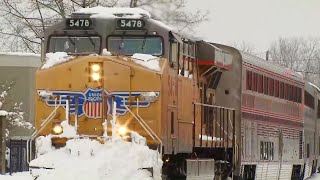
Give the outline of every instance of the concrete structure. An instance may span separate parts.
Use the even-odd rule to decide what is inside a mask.
[[[35,84],[35,73],[38,68],[41,64],[40,55],[31,53],[0,53],[0,85],[7,81],[9,82],[13,81],[14,83],[11,90],[8,95],[9,102],[3,106],[2,109],[7,110],[15,103],[23,102],[22,108],[25,113],[24,118],[33,124],[34,120],[34,106]],[[14,136],[17,138],[21,137],[23,139],[31,133],[30,131],[22,128],[14,128],[10,130],[10,137]]]

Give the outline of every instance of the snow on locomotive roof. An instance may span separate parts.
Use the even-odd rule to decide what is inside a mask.
[[[262,67],[270,71],[272,71],[285,76],[292,78],[296,80],[303,81],[303,77],[301,73],[298,73],[291,70],[272,63],[256,56],[239,50],[239,51],[241,54],[243,61],[254,65]]]
[[[75,12],[74,14],[91,14],[91,17],[94,18],[114,18],[118,17],[125,18],[140,18],[144,17],[151,18],[151,14],[147,11],[140,8],[111,8],[99,6],[95,6],[97,7],[85,8],[83,8]]]

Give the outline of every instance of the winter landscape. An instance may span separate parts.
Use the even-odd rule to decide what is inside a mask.
[[[314,0],[306,2],[294,0],[262,0],[258,2],[254,0],[232,1],[205,0],[201,1],[183,0],[39,0],[32,1],[13,0],[0,0],[0,134],[0,180],[163,180],[280,180],[301,179],[320,180],[320,81],[320,27],[316,22],[320,19],[319,2]]]

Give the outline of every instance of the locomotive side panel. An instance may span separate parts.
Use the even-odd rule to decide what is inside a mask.
[[[240,174],[240,152],[242,147],[241,144],[241,113],[240,115],[241,109],[241,85],[242,87],[241,81],[242,67],[241,62],[242,64],[241,56],[237,50],[231,47],[226,46],[218,44],[214,44],[218,47],[224,50],[233,56],[232,64],[232,68],[228,71],[223,72],[219,83],[216,90],[215,95],[216,104],[220,106],[235,108],[235,126],[232,128],[235,128],[235,137],[236,135],[235,141],[236,147],[234,147],[234,157],[233,159],[236,166],[234,171],[235,175]],[[230,131],[233,130],[230,126],[229,128]]]

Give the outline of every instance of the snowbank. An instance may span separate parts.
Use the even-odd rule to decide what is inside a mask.
[[[161,157],[157,151],[149,149],[144,143],[140,143],[145,139],[136,133],[133,133],[132,137],[135,141],[131,142],[127,142],[122,139],[117,139],[117,141],[108,140],[102,144],[97,141],[89,139],[75,139],[67,141],[66,146],[59,149],[54,149],[50,152],[42,155],[30,162],[30,167],[39,167],[54,168],[50,170],[38,169],[32,169],[32,174],[35,176],[40,175],[38,180],[89,180],[100,180],[104,179],[121,180],[152,180],[151,173],[144,168],[149,168],[153,166],[155,179],[161,179],[161,175],[160,172],[162,165]]]
[[[0,175],[0,179],[3,180],[33,180],[33,179],[29,172],[18,172],[20,173],[15,173],[11,175]]]
[[[147,54],[144,54],[136,53],[131,56],[131,57],[135,63],[139,64],[149,69],[153,70],[160,71],[160,58]]]
[[[222,138],[213,137],[205,135],[202,135],[202,140],[209,141],[222,141]],[[199,139],[201,139],[201,135],[199,133]]]
[[[59,135],[52,135],[52,137],[60,137],[73,138],[78,137],[77,131],[76,131],[75,127],[67,123],[69,122],[65,121],[67,120],[63,121],[62,120],[61,125],[63,129],[63,133]]]
[[[4,110],[0,110],[0,116],[7,116],[8,114],[8,112]]]
[[[109,52],[105,47],[102,52],[102,56],[112,56],[111,52]]]
[[[64,62],[66,62],[74,58],[73,56],[67,56],[69,55],[65,52],[56,52],[54,53],[47,53],[46,56],[46,60],[45,64],[40,68],[42,69],[46,69],[58,64],[60,64]]]
[[[145,10],[138,8],[111,8],[99,6],[95,6],[97,7],[87,8],[83,8],[77,11],[76,12],[76,13],[87,14],[92,14],[91,17],[92,18],[114,18],[118,16],[116,15],[121,15],[121,18],[139,18],[146,17],[151,18],[151,16],[149,12]]]

